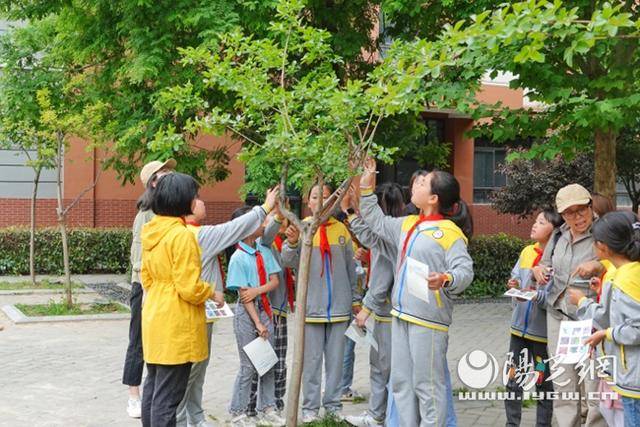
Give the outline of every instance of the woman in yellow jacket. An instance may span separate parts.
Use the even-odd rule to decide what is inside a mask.
[[[192,364],[206,359],[208,351],[204,304],[206,300],[213,297],[213,287],[201,280],[201,253],[194,234],[185,226],[184,216],[191,214],[198,197],[198,185],[192,177],[178,173],[163,176],[158,182],[152,199],[152,209],[156,216],[142,228],[142,259],[141,278],[146,294],[142,310],[142,335],[144,359],[147,364],[147,375],[143,390],[142,413],[142,423],[144,427],[176,426],[176,409],[185,392]]]

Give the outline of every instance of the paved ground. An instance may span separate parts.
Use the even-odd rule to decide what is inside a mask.
[[[122,364],[127,343],[128,321],[98,321],[51,324],[14,325],[0,313],[0,325],[5,327],[0,333],[0,426],[137,426],[140,422],[128,418],[125,411],[127,389],[121,383]],[[507,329],[510,313],[510,304],[459,304],[454,311],[454,325],[451,329],[448,356],[455,389],[462,386],[456,374],[457,361],[468,351],[479,349],[493,353],[498,358],[506,352],[508,338]],[[230,398],[237,365],[237,354],[230,321],[218,322],[214,333],[213,354],[205,383],[204,406],[209,415],[219,420],[226,419],[225,407]],[[460,426],[491,426],[504,425],[503,406],[501,402],[455,402]],[[365,350],[357,348],[354,387],[366,394],[368,387],[368,358]],[[43,300],[43,295],[1,296],[0,304]],[[346,404],[344,414],[358,413],[366,408],[366,404]],[[534,425],[534,408],[526,409],[522,425]]]

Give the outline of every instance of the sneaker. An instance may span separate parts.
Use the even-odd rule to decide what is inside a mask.
[[[381,426],[385,425],[383,421],[379,421],[372,417],[368,412],[364,412],[363,414],[355,416],[347,416],[345,419],[346,422],[354,426],[359,427],[364,427]]]
[[[302,423],[304,424],[308,423],[312,423],[319,420],[319,416],[318,416],[317,412],[310,412],[304,413],[303,411]]]
[[[245,414],[241,414],[232,418],[230,422],[232,426],[237,427],[256,427],[258,421],[256,417],[250,417]]]
[[[353,401],[356,399],[363,399],[364,397],[362,394],[357,391],[350,388],[349,388],[347,392],[343,393],[340,400],[345,402],[349,401]]]
[[[342,414],[341,410],[337,409],[335,410],[326,410],[325,416],[332,419],[339,421],[343,421],[344,420],[344,416]]]
[[[130,418],[141,418],[141,401],[138,397],[138,399],[134,398],[129,398],[128,401],[127,408],[127,412]]]
[[[261,416],[259,420],[259,425],[272,426],[276,426],[278,427],[286,425],[286,420],[279,416],[275,409],[271,408],[264,412]]]

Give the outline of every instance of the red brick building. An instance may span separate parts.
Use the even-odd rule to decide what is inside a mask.
[[[451,170],[460,181],[463,199],[471,205],[477,234],[492,234],[498,232],[527,236],[530,225],[528,221],[521,223],[516,217],[498,215],[487,203],[487,196],[491,190],[504,184],[504,178],[496,173],[496,165],[504,161],[505,149],[478,143],[464,134],[473,126],[473,121],[452,111],[427,111],[424,117],[438,133],[441,140],[452,144]],[[97,227],[129,227],[135,215],[135,203],[142,190],[141,183],[123,185],[117,180],[114,172],[108,171],[102,173],[95,187],[84,195],[79,204],[70,211],[70,224],[74,226]],[[24,156],[8,150],[0,151],[0,227],[23,225],[28,225],[32,171],[24,165]],[[87,153],[82,140],[75,140],[71,144],[65,159],[63,175],[64,197],[67,202],[75,198],[94,181],[98,171],[99,150]],[[226,220],[234,209],[243,203],[237,193],[244,180],[244,167],[234,159],[230,164],[231,173],[230,178],[223,182],[203,188],[201,194],[207,205],[208,220],[213,223]],[[48,170],[43,176],[37,210],[37,222],[39,226],[55,226],[55,173]],[[510,90],[504,81],[486,81],[478,97],[480,101],[493,103],[499,100],[505,105],[519,109],[525,101],[521,90]],[[415,168],[409,163],[400,162],[382,173],[389,179],[404,177],[411,174]],[[231,138],[204,137],[197,143],[203,147],[222,144],[231,145]],[[232,149],[232,158],[237,150],[237,143]]]

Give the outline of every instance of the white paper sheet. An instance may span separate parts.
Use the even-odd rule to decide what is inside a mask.
[[[205,305],[206,319],[209,321],[224,318],[229,318],[234,316],[233,312],[227,303],[225,302],[224,307],[218,308],[214,302],[210,300],[206,300]]]
[[[405,279],[409,293],[415,297],[429,303],[429,293],[428,284],[429,266],[408,256],[406,259],[406,275]]]
[[[504,293],[503,296],[520,298],[529,301],[533,299],[537,294],[537,292],[536,291],[528,290],[523,290],[516,288],[511,288]]]
[[[576,364],[588,356],[589,346],[583,343],[592,333],[593,321],[590,319],[581,321],[562,321],[560,325],[560,330],[557,347],[555,353],[557,362],[564,364]]]
[[[278,361],[277,355],[276,354],[268,340],[259,337],[243,347],[243,349],[254,366],[260,377],[269,371]]]
[[[345,337],[346,336],[357,344],[365,345],[366,346],[370,346],[376,351],[378,351],[378,345],[375,339],[374,334],[375,324],[374,317],[370,316],[365,323],[365,327],[361,328],[356,324],[355,320],[351,323],[349,327],[345,333]]]

